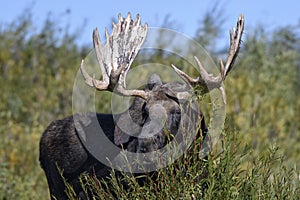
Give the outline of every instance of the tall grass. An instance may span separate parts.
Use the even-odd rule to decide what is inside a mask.
[[[121,176],[116,176],[116,172],[112,170],[108,181],[100,180],[95,176],[92,175],[82,174],[80,178],[82,187],[86,194],[90,194],[92,199],[114,199],[115,197],[119,199],[273,199],[300,199],[300,182],[295,168],[287,168],[284,163],[284,156],[279,153],[278,147],[271,145],[268,150],[257,157],[252,155],[253,151],[252,146],[244,143],[242,137],[236,131],[223,136],[222,143],[222,152],[217,155],[209,155],[207,160],[199,160],[196,154],[188,154],[171,165],[157,172],[157,179],[153,180],[146,176],[147,184],[143,186],[139,186],[135,177],[125,173]],[[71,186],[66,183],[68,186],[67,193],[71,199],[79,199],[73,191]],[[124,188],[121,183],[125,181],[130,187],[129,189]]]

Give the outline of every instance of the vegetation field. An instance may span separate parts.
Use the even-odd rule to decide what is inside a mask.
[[[227,95],[226,120],[220,143],[221,151],[212,152],[203,163],[192,163],[193,157],[188,155],[186,162],[177,162],[158,172],[160,180],[158,185],[151,182],[143,187],[135,187],[136,181],[129,176],[124,177],[135,189],[129,192],[122,188],[112,173],[110,182],[114,187],[120,199],[287,199],[300,199],[300,33],[300,25],[290,25],[269,31],[265,31],[263,25],[246,29],[240,54],[233,70],[225,81]],[[0,162],[0,199],[6,200],[17,199],[50,199],[45,175],[39,164],[39,140],[45,128],[53,120],[72,115],[72,91],[75,77],[81,61],[92,47],[77,45],[77,34],[69,31],[68,26],[61,26],[49,16],[40,30],[35,27],[31,13],[27,11],[9,24],[1,24],[0,29]],[[207,14],[201,22],[194,39],[205,47],[218,63],[218,56],[226,59],[227,47],[216,45],[219,35],[227,32],[228,27],[222,27],[218,15]],[[107,199],[112,198],[107,190],[99,187],[100,180],[83,175],[82,179],[87,190],[94,188],[96,199]],[[172,63],[172,57],[164,57],[159,53],[153,53],[151,59],[158,63]],[[208,122],[210,118],[209,110],[212,102],[204,96],[201,106]],[[99,111],[107,110],[107,101],[102,101],[96,106]],[[208,176],[197,181],[205,165]],[[68,192],[71,199],[75,199],[70,188]],[[185,176],[181,175],[185,168]]]

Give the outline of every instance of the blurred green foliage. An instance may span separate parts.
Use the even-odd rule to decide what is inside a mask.
[[[299,155],[300,151],[300,60],[300,56],[299,52],[300,46],[299,34],[296,34],[300,27],[298,26],[290,26],[281,28],[271,33],[265,33],[262,27],[258,27],[252,34],[248,34],[244,42],[243,49],[241,53],[240,61],[236,66],[235,72],[232,73],[229,80],[227,80],[226,85],[228,99],[227,115],[229,127],[238,129],[242,134],[248,135],[252,141],[253,147],[260,150],[264,149],[271,144],[278,144],[289,162],[289,165],[297,164],[299,167],[300,161]]]
[[[39,139],[47,124],[52,120],[72,114],[72,89],[75,75],[82,57],[86,54],[86,48],[76,46],[76,34],[69,33],[66,28],[57,26],[55,21],[49,16],[45,21],[43,27],[37,31],[32,18],[31,12],[24,12],[21,16],[11,23],[7,25],[2,25],[0,31],[0,69],[1,73],[0,82],[1,93],[0,98],[0,132],[1,136],[0,145],[0,161],[1,165],[0,184],[0,199],[25,199],[39,199],[48,195],[46,184],[43,173],[39,167],[38,156],[38,149]]]
[[[88,53],[88,47],[76,45],[77,34],[68,32],[68,27],[61,27],[50,16],[46,19],[42,28],[38,30],[33,22],[31,12],[24,12],[21,16],[9,24],[0,26],[0,92],[0,137],[0,199],[43,199],[48,198],[48,190],[44,174],[39,165],[38,158],[38,151],[39,139],[44,129],[52,120],[65,117],[72,114],[72,91],[74,82],[81,60]],[[241,138],[242,147],[238,150],[242,151],[244,146],[250,146],[248,160],[243,160],[242,164],[236,166],[241,170],[246,170],[255,159],[263,156],[265,152],[269,152],[270,146],[278,146],[283,161],[273,165],[276,176],[285,177],[275,169],[287,168],[295,170],[297,179],[300,172],[300,47],[299,25],[292,25],[285,27],[280,27],[272,32],[265,32],[263,26],[258,26],[252,30],[246,30],[240,55],[233,71],[225,81],[227,94],[227,118],[224,133],[236,132]],[[217,51],[216,42],[219,31],[223,31],[220,25],[219,15],[213,15],[207,14],[199,27],[195,39],[203,44],[212,53]],[[180,64],[181,61],[171,56],[165,57],[160,53],[151,54],[151,59],[157,63],[164,63],[168,65],[172,63]],[[208,121],[210,104],[209,98],[204,98],[204,102],[201,106]],[[106,100],[97,105],[100,109],[108,104]],[[226,167],[219,163],[214,173],[221,173],[219,166]],[[213,197],[218,188],[209,192]],[[260,172],[255,171],[246,173],[253,173],[258,177]],[[193,76],[197,75],[193,69],[189,73]],[[255,185],[255,177],[251,175],[251,180]],[[227,49],[220,56],[226,55]],[[230,189],[235,190],[234,185]]]

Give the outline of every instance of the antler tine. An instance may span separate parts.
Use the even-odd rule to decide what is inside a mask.
[[[93,39],[94,47],[98,63],[99,63],[102,75],[102,81],[91,77],[86,71],[82,61],[80,69],[85,81],[89,86],[94,87],[99,90],[105,90],[114,91],[121,95],[128,96],[137,96],[142,98],[147,99],[147,95],[148,96],[144,90],[130,90],[126,89],[125,79],[128,72],[132,63],[145,39],[147,34],[148,28],[146,23],[143,27],[141,24],[139,15],[137,15],[136,21],[132,20],[130,12],[127,16],[128,17],[124,18],[119,13],[118,18],[118,24],[113,23],[113,29],[111,35],[109,35],[107,29],[105,31],[106,39],[106,43],[104,44],[101,43],[97,27],[93,32]]]
[[[101,70],[102,76],[103,81],[97,80],[95,79],[95,75],[93,75],[93,77],[90,76],[85,69],[84,64],[84,60],[82,60],[80,68],[82,74],[85,80],[85,81],[89,86],[94,87],[99,90],[105,90],[108,88],[109,82],[109,77],[107,73],[106,69],[104,66],[102,51],[101,46],[101,42],[99,34],[97,27],[93,32],[93,40],[94,48],[96,53],[96,57],[100,66]]]
[[[183,78],[184,78],[185,82],[189,83],[190,84],[198,82],[198,79],[194,79],[181,70],[177,68],[174,64],[171,64],[171,65],[175,72]]]
[[[177,68],[173,65],[172,66],[176,73],[177,73],[187,82],[192,86],[198,85],[201,89],[201,93],[204,94],[210,91],[215,88],[219,88],[222,94],[223,100],[225,104],[226,102],[226,97],[225,90],[222,86],[222,83],[225,79],[228,73],[230,72],[238,54],[240,47],[242,35],[244,28],[244,16],[240,15],[238,19],[236,28],[232,29],[230,32],[230,48],[226,64],[224,65],[221,59],[220,60],[220,74],[217,76],[212,76],[214,75],[208,73],[203,66],[199,60],[196,56],[194,58],[199,71],[200,76],[197,78],[192,78]]]
[[[100,37],[97,27],[93,32],[93,43],[97,59],[101,70],[102,76],[103,81],[107,88],[109,84],[109,75],[107,69],[106,69],[104,60],[103,55],[103,47],[101,43]],[[108,35],[107,28],[105,32],[106,34],[106,45],[109,45]]]
[[[222,78],[224,81],[227,75],[231,70],[238,54],[240,47],[242,35],[244,28],[244,16],[241,14],[238,19],[236,27],[234,28],[230,31],[230,48],[225,68],[222,61],[220,61],[221,69],[224,68],[224,73]]]
[[[138,14],[137,13],[136,18],[135,25],[140,25],[141,24],[140,15]]]
[[[84,67],[84,60],[82,60],[80,68],[82,74],[85,80],[86,84],[92,87],[94,87],[99,90],[106,90],[108,88],[108,84],[106,82],[98,80],[95,79],[95,75],[94,73],[92,78],[87,72]]]

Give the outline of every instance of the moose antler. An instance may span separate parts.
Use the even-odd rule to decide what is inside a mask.
[[[226,102],[226,97],[225,90],[222,86],[222,83],[225,79],[228,73],[230,72],[238,54],[240,47],[242,35],[244,28],[244,16],[240,15],[238,19],[236,28],[232,29],[230,32],[230,48],[229,53],[226,64],[224,65],[221,59],[220,60],[220,74],[217,76],[212,76],[214,75],[208,73],[202,65],[201,63],[196,56],[194,57],[196,64],[199,69],[200,76],[196,78],[192,78],[182,71],[177,68],[176,66],[172,65],[173,69],[185,80],[192,86],[200,86],[202,90],[201,89],[202,94],[204,94],[214,89],[215,88],[219,88],[222,94],[223,100],[225,104]]]
[[[126,89],[126,85],[125,81],[127,73],[129,70],[132,63],[145,39],[147,34],[148,29],[148,25],[146,24],[142,27],[139,15],[138,14],[135,21],[131,19],[131,15],[129,12],[128,15],[125,19],[119,13],[118,19],[118,23],[116,24],[113,23],[113,28],[112,33],[110,36],[106,28],[105,32],[106,36],[106,44],[101,44],[99,33],[97,27],[93,32],[93,42],[96,55],[101,71],[103,80],[96,80],[94,74],[92,78],[87,72],[84,67],[84,61],[82,61],[80,69],[85,81],[88,85],[97,89],[98,90],[103,90],[114,91],[122,95],[127,96],[137,96],[142,98],[147,99],[148,94],[143,90],[130,90]]]

